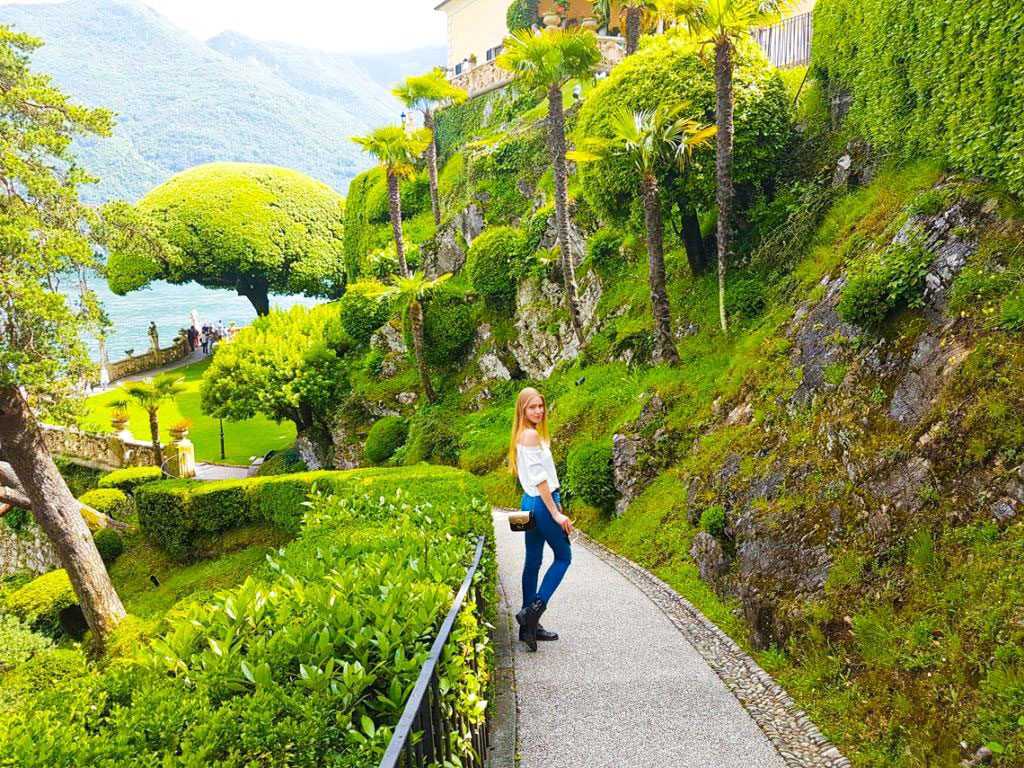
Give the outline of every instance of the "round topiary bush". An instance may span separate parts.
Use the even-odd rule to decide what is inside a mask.
[[[703,531],[714,537],[719,539],[724,536],[726,527],[726,515],[724,507],[716,505],[705,509],[701,515],[700,522],[700,526]]]
[[[115,531],[108,528],[98,530],[94,536],[94,542],[105,565],[109,566],[113,564],[116,560],[124,551],[124,544],[120,535]]]
[[[515,275],[525,252],[525,242],[521,232],[511,227],[498,226],[485,229],[472,244],[467,255],[467,271],[474,290],[481,296],[489,307],[501,311],[508,311],[513,307],[517,288]]]
[[[385,416],[375,422],[369,431],[365,444],[365,457],[374,464],[380,464],[391,458],[397,449],[405,443],[408,435],[408,423],[399,416]]]
[[[386,301],[370,295],[360,284],[353,284],[341,299],[339,303],[340,320],[343,328],[348,336],[360,345],[368,344],[374,332],[387,322],[389,315],[389,308]]]
[[[116,489],[130,495],[134,493],[136,488],[147,483],[158,481],[162,479],[162,473],[159,467],[148,466],[144,467],[132,467],[114,471],[104,475],[98,480],[98,488],[103,489]]]
[[[566,481],[569,488],[574,495],[590,505],[604,511],[611,511],[614,507],[617,495],[615,491],[612,464],[612,450],[610,445],[595,443],[588,443],[572,449],[567,457]]]
[[[596,232],[590,239],[587,246],[587,256],[590,263],[601,277],[607,277],[618,273],[624,262],[622,251],[623,239],[618,232],[610,228],[603,228]]]
[[[134,510],[134,506],[132,501],[125,492],[114,488],[99,488],[81,495],[79,501],[83,504],[93,508],[97,511],[116,520],[124,521],[129,518]]]
[[[454,287],[444,286],[432,292],[423,303],[424,311],[423,329],[426,361],[429,365],[441,368],[451,368],[459,364],[473,345],[477,324],[476,313],[466,294]],[[410,338],[407,346],[412,347]]]

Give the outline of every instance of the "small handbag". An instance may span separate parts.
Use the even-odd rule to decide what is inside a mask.
[[[514,510],[510,512],[508,517],[510,528],[513,532],[524,532],[532,529],[536,527],[536,523],[534,517],[533,512],[529,510]]]

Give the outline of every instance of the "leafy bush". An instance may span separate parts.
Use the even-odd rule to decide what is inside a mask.
[[[62,610],[77,603],[77,599],[67,574],[63,569],[57,569],[39,577],[6,596],[5,605],[6,610],[34,628],[47,634],[56,634],[59,630],[59,615]]]
[[[423,303],[424,313],[423,330],[426,362],[430,365],[441,368],[456,366],[465,356],[472,346],[475,337],[477,325],[474,309],[465,293],[450,285],[443,285],[430,293]],[[406,345],[412,347],[411,337]]]
[[[1003,0],[945,0],[941,3],[922,3],[915,0],[834,0],[815,8],[813,62],[815,73],[831,91],[848,90],[853,97],[848,119],[851,129],[879,148],[906,158],[939,157],[969,173],[1004,182],[1016,194],[1024,191],[1024,124],[1012,117],[1024,113],[1024,90],[1009,85],[1024,81],[1024,57],[1019,55],[1024,39],[1018,16]]]
[[[716,538],[720,539],[724,536],[726,528],[726,516],[724,507],[718,505],[706,508],[702,513],[700,519],[700,527],[703,531]]]
[[[120,535],[115,531],[107,527],[96,532],[94,536],[94,541],[102,559],[105,565],[111,566],[124,551],[124,544]]]
[[[598,443],[587,443],[572,449],[568,454],[566,478],[567,485],[573,494],[592,506],[605,511],[613,509],[617,496],[614,484],[612,465],[612,450],[610,445]]]
[[[132,467],[114,471],[104,475],[98,480],[98,487],[102,489],[117,489],[131,496],[139,486],[162,479],[162,473],[159,467],[145,466],[147,467]]]
[[[296,449],[293,447],[286,450],[275,452],[273,456],[263,462],[258,471],[258,476],[270,476],[290,474],[300,472],[306,472],[308,468]]]
[[[932,259],[931,253],[919,243],[911,242],[891,246],[882,251],[871,251],[851,266],[837,309],[842,320],[864,327],[874,327],[899,310],[905,308],[915,308],[923,305],[925,281]]]
[[[452,415],[439,408],[421,408],[412,420],[410,426],[409,438],[400,454],[401,461],[406,464],[417,464],[424,461],[439,464],[457,465],[459,458],[459,439],[452,426]]]
[[[0,614],[0,675],[8,671],[26,661],[37,653],[53,646],[49,638],[34,632],[13,615]]]
[[[587,256],[590,263],[601,276],[606,278],[617,274],[622,268],[624,261],[622,252],[623,240],[620,234],[614,228],[604,228],[597,231],[590,239],[587,245]]]
[[[386,461],[404,444],[408,434],[408,424],[403,418],[396,416],[385,416],[374,423],[367,435],[365,446],[365,457],[374,464],[380,464]]]
[[[726,293],[726,309],[729,315],[745,319],[750,319],[759,316],[766,306],[766,295],[768,288],[761,280],[752,277],[733,279],[727,284]]]
[[[84,493],[97,487],[102,472],[92,468],[78,465],[56,456],[54,461],[73,495],[77,498]]]
[[[81,503],[91,507],[101,513],[120,521],[129,519],[133,511],[133,505],[132,501],[125,492],[114,488],[100,488],[86,493],[79,499]]]
[[[511,227],[499,226],[486,228],[472,244],[467,255],[467,271],[474,290],[479,293],[491,308],[501,311],[509,311],[514,305],[517,287],[515,277],[516,271],[525,254],[525,241],[520,231]]]
[[[367,345],[375,331],[381,327],[388,320],[390,312],[387,302],[375,297],[369,296],[358,283],[349,289],[339,302],[339,308],[341,324],[348,336],[361,345]]]

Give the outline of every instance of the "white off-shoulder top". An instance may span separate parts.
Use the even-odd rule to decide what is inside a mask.
[[[535,497],[540,495],[538,485],[547,479],[549,490],[554,491],[560,487],[555,465],[549,444],[543,443],[536,447],[528,447],[521,444],[517,444],[517,462],[518,478],[525,493]]]

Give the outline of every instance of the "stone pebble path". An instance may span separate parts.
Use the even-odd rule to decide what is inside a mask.
[[[850,763],[823,737],[779,686],[727,637],[659,579],[580,534],[573,534],[573,564],[541,622],[561,635],[559,642],[542,643],[534,654],[516,639],[514,614],[521,604],[520,574],[524,555],[522,534],[510,532],[504,511],[494,510],[499,569],[500,621],[511,622],[512,669],[518,714],[516,725],[519,768],[846,768]],[[552,558],[547,547],[541,575]]]

